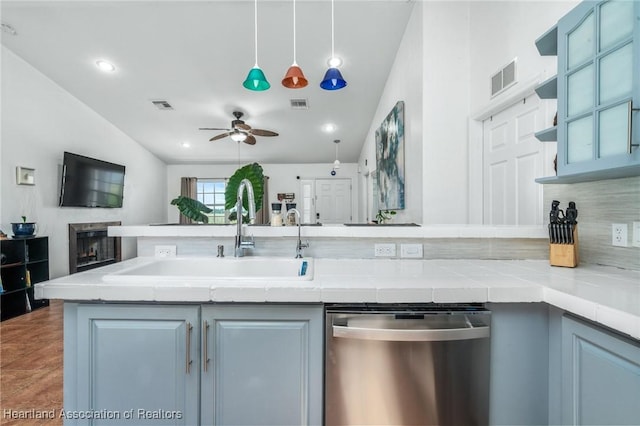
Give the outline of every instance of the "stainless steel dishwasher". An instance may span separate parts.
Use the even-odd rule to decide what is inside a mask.
[[[325,425],[486,425],[489,421],[490,312],[480,304],[451,305],[431,304],[356,305],[326,305],[325,407]]]

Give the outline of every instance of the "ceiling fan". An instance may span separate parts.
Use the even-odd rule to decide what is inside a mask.
[[[254,129],[245,123],[241,118],[245,113],[238,111],[234,111],[233,114],[236,119],[231,121],[231,128],[201,128],[198,130],[224,130],[226,132],[215,136],[208,140],[213,141],[229,136],[233,140],[237,142],[244,142],[253,146],[256,142],[255,136],[264,136],[269,137],[278,136],[278,133],[272,131],[260,129]]]

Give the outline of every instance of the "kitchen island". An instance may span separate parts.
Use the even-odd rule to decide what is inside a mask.
[[[194,274],[186,269],[183,276],[136,275],[136,271],[153,270],[158,263],[180,260],[176,258],[139,257],[99,269],[52,280],[36,286],[36,296],[65,300],[65,410],[84,412],[105,406],[124,416],[125,408],[149,410],[151,419],[134,418],[136,424],[206,424],[258,419],[245,415],[262,413],[262,423],[318,424],[322,422],[322,357],[323,305],[329,303],[486,303],[492,312],[491,423],[561,423],[567,408],[554,405],[560,398],[562,364],[560,336],[566,316],[574,314],[629,336],[633,348],[640,336],[640,272],[587,264],[574,269],[550,267],[545,260],[392,260],[307,258],[309,276],[304,279],[255,277],[243,280]],[[203,257],[197,261],[203,263],[256,261],[250,257],[244,259]],[[143,398],[135,398],[141,377],[153,384]],[[68,423],[88,424],[80,419]],[[282,412],[295,417],[278,417]]]

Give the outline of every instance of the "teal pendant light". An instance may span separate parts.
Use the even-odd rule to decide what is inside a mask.
[[[324,78],[320,84],[320,87],[325,90],[338,90],[347,86],[347,83],[344,79],[341,73],[337,67],[341,62],[338,58],[335,57],[334,50],[334,0],[331,1],[331,20],[332,42],[332,55],[329,61],[330,67],[325,74]]]
[[[254,1],[254,29],[255,63],[254,67],[250,70],[246,79],[243,83],[243,85],[246,89],[254,91],[263,91],[270,88],[270,84],[267,80],[264,73],[258,65],[258,53],[257,16],[257,0]]]

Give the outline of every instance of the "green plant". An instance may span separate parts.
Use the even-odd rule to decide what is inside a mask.
[[[26,223],[26,216],[22,215],[24,216],[21,216],[23,224],[24,223]]]
[[[208,218],[205,213],[211,213],[213,209],[211,209],[199,201],[182,195],[174,199],[170,203],[171,205],[175,205],[184,216],[195,221],[207,223],[208,222]]]
[[[243,179],[247,179],[251,182],[253,189],[256,212],[261,208],[264,190],[264,179],[263,168],[257,163],[252,163],[244,166],[236,170],[232,176],[228,180],[225,191],[225,210],[231,210],[236,206],[237,200],[237,194],[240,183]],[[242,206],[244,211],[248,211],[248,199],[246,190],[243,195]],[[230,220],[234,220],[236,216],[232,212],[229,217]],[[246,215],[243,215],[243,224],[247,221]]]
[[[377,220],[379,224],[383,224],[384,222],[392,219],[392,216],[396,215],[396,211],[392,210],[378,210],[378,212],[376,215],[376,220]]]

